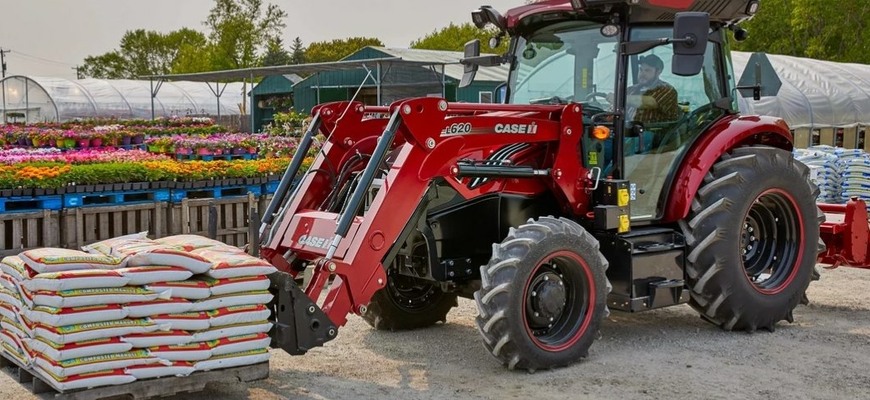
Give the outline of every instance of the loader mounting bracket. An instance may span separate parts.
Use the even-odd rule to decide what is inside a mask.
[[[292,355],[302,355],[312,348],[318,346],[322,346],[327,342],[335,338],[337,334],[337,327],[317,304],[309,298],[296,283],[291,275],[283,272],[277,272],[270,275],[272,293],[275,296],[271,305],[273,329],[269,332],[272,339],[271,347],[281,349]]]

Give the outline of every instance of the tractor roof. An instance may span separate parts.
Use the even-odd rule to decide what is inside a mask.
[[[676,12],[685,11],[700,11],[709,13],[711,21],[721,23],[738,22],[751,16],[748,12],[754,2],[756,10],[760,0],[579,0],[584,6],[584,11],[591,15],[606,15],[612,9],[622,9],[626,7],[630,7],[631,22],[636,23],[641,22],[660,22],[673,21]],[[572,2],[568,0],[543,0],[530,4],[510,9],[505,16],[510,29],[516,28],[527,17],[547,14],[574,13]]]

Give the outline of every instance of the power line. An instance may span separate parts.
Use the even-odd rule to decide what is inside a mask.
[[[32,59],[45,62],[50,63],[58,64],[68,66],[72,66],[75,65],[70,63],[59,61],[53,60],[20,52],[21,51],[15,51],[14,55]]]

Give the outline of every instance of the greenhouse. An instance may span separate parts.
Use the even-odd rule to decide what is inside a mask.
[[[0,81],[0,91],[2,98],[0,105],[0,123],[15,122],[25,123],[44,122],[62,122],[79,118],[148,119],[160,117],[187,116],[228,116],[239,115],[245,101],[242,83],[169,82],[153,82],[145,80],[111,80],[93,79],[71,80],[51,77],[11,76]]]

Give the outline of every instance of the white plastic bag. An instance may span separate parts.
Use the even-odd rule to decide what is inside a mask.
[[[167,266],[141,266],[139,267],[129,267],[117,270],[122,275],[130,279],[128,284],[134,286],[146,285],[161,282],[185,281],[191,277],[193,273],[187,269],[181,267]]]
[[[168,326],[173,330],[185,330],[190,331],[205,330],[210,328],[210,317],[204,312],[187,312],[189,313],[159,315],[149,318],[160,325]]]
[[[108,305],[100,305],[83,307],[65,308],[57,308],[45,306],[37,306],[25,312],[29,320],[33,322],[54,326],[64,326],[117,320],[125,318],[129,315],[123,306],[114,304]]]
[[[218,279],[250,276],[267,275],[276,272],[276,268],[266,261],[241,252],[231,251],[227,251],[227,249],[218,247],[212,247],[192,251],[192,253],[199,255],[211,262],[214,266],[205,274],[211,277]]]
[[[269,360],[269,354],[266,348],[238,353],[234,353],[223,355],[213,357],[207,360],[196,362],[195,365],[197,371],[205,371],[249,365],[265,362]]]
[[[116,337],[138,333],[152,332],[161,329],[168,329],[168,327],[162,327],[148,319],[124,319],[122,320],[56,327],[40,324],[34,325],[32,338],[44,338],[59,344],[65,344],[105,338]]]
[[[159,364],[141,365],[129,367],[124,370],[129,375],[133,376],[140,380],[169,376],[177,376],[179,377],[188,376],[196,370],[194,365],[192,362],[184,361],[174,361],[169,365]]]
[[[101,355],[127,352],[133,349],[132,344],[123,341],[119,338],[108,338],[82,342],[78,343],[71,343],[63,345],[55,343],[43,338],[38,339],[24,339],[30,349],[43,355],[50,359],[57,360],[64,360],[91,357]]]
[[[194,304],[187,300],[180,298],[170,298],[168,299],[159,299],[147,302],[128,303],[125,306],[129,313],[129,317],[134,318],[148,317],[165,314],[180,314],[190,312]]]
[[[120,339],[130,344],[135,348],[146,348],[164,346],[169,346],[187,344],[193,342],[193,336],[186,331],[180,330],[172,330],[168,331],[158,331],[146,333],[125,335]]]
[[[233,336],[238,336],[269,332],[273,324],[265,320],[248,323],[220,326],[214,327],[204,331],[193,332],[192,341],[197,342],[207,342]]]
[[[235,353],[243,352],[270,347],[271,338],[265,333],[253,334],[229,337],[219,339],[207,342],[212,351],[212,356],[216,356]]]
[[[1,271],[18,281],[22,281],[31,277],[33,275],[26,269],[26,265],[22,259],[17,256],[7,256],[0,261],[0,271]]]
[[[208,284],[212,296],[217,296],[235,293],[258,291],[269,289],[271,283],[269,277],[260,275],[262,276],[252,276],[221,279],[216,279],[208,277],[200,277],[200,279]]]
[[[132,351],[72,359],[64,360],[54,360],[49,358],[43,354],[36,352],[34,359],[34,364],[38,365],[42,370],[49,372],[53,375],[61,378],[107,370],[120,369],[134,365],[151,364],[160,362],[161,360],[150,355],[148,351],[144,350],[135,350]]]
[[[190,311],[207,311],[219,309],[219,308],[246,305],[267,304],[275,297],[267,290],[262,291],[244,292],[210,297],[206,299],[193,302]]]
[[[271,313],[265,305],[250,305],[246,306],[227,307],[208,312],[210,319],[210,323],[211,327],[241,324],[267,320]]]
[[[104,371],[77,376],[64,377],[59,377],[37,366],[37,371],[44,379],[48,380],[51,384],[59,389],[64,391],[78,389],[97,387],[101,386],[118,385],[130,383],[136,380],[134,376],[126,374],[124,369]]]
[[[166,346],[154,347],[147,349],[151,354],[162,359],[172,361],[198,361],[207,359],[212,356],[210,346],[205,343],[190,343],[190,344],[171,346]]]
[[[126,286],[127,287],[113,288],[81,289],[57,291],[38,291],[29,293],[34,306],[47,306],[59,308],[83,307],[108,304],[122,304],[155,300],[159,298],[164,299],[170,298],[172,294],[170,291],[160,293],[140,287]]]
[[[23,252],[19,256],[27,266],[38,273],[56,272],[86,269],[114,269],[126,267],[126,260],[115,256],[100,254],[91,254],[80,251],[60,248],[39,248],[41,249],[28,250]]]
[[[123,287],[129,282],[129,278],[126,278],[117,271],[113,270],[100,270],[91,269],[87,270],[82,270],[41,273],[31,278],[21,281],[20,285],[31,291],[57,291],[83,289],[98,288],[112,288]]]
[[[211,296],[211,290],[207,282],[199,280],[186,280],[188,281],[174,282],[162,282],[146,285],[145,288],[158,292],[169,291],[172,295],[172,297],[193,300],[198,300],[205,299]]]

